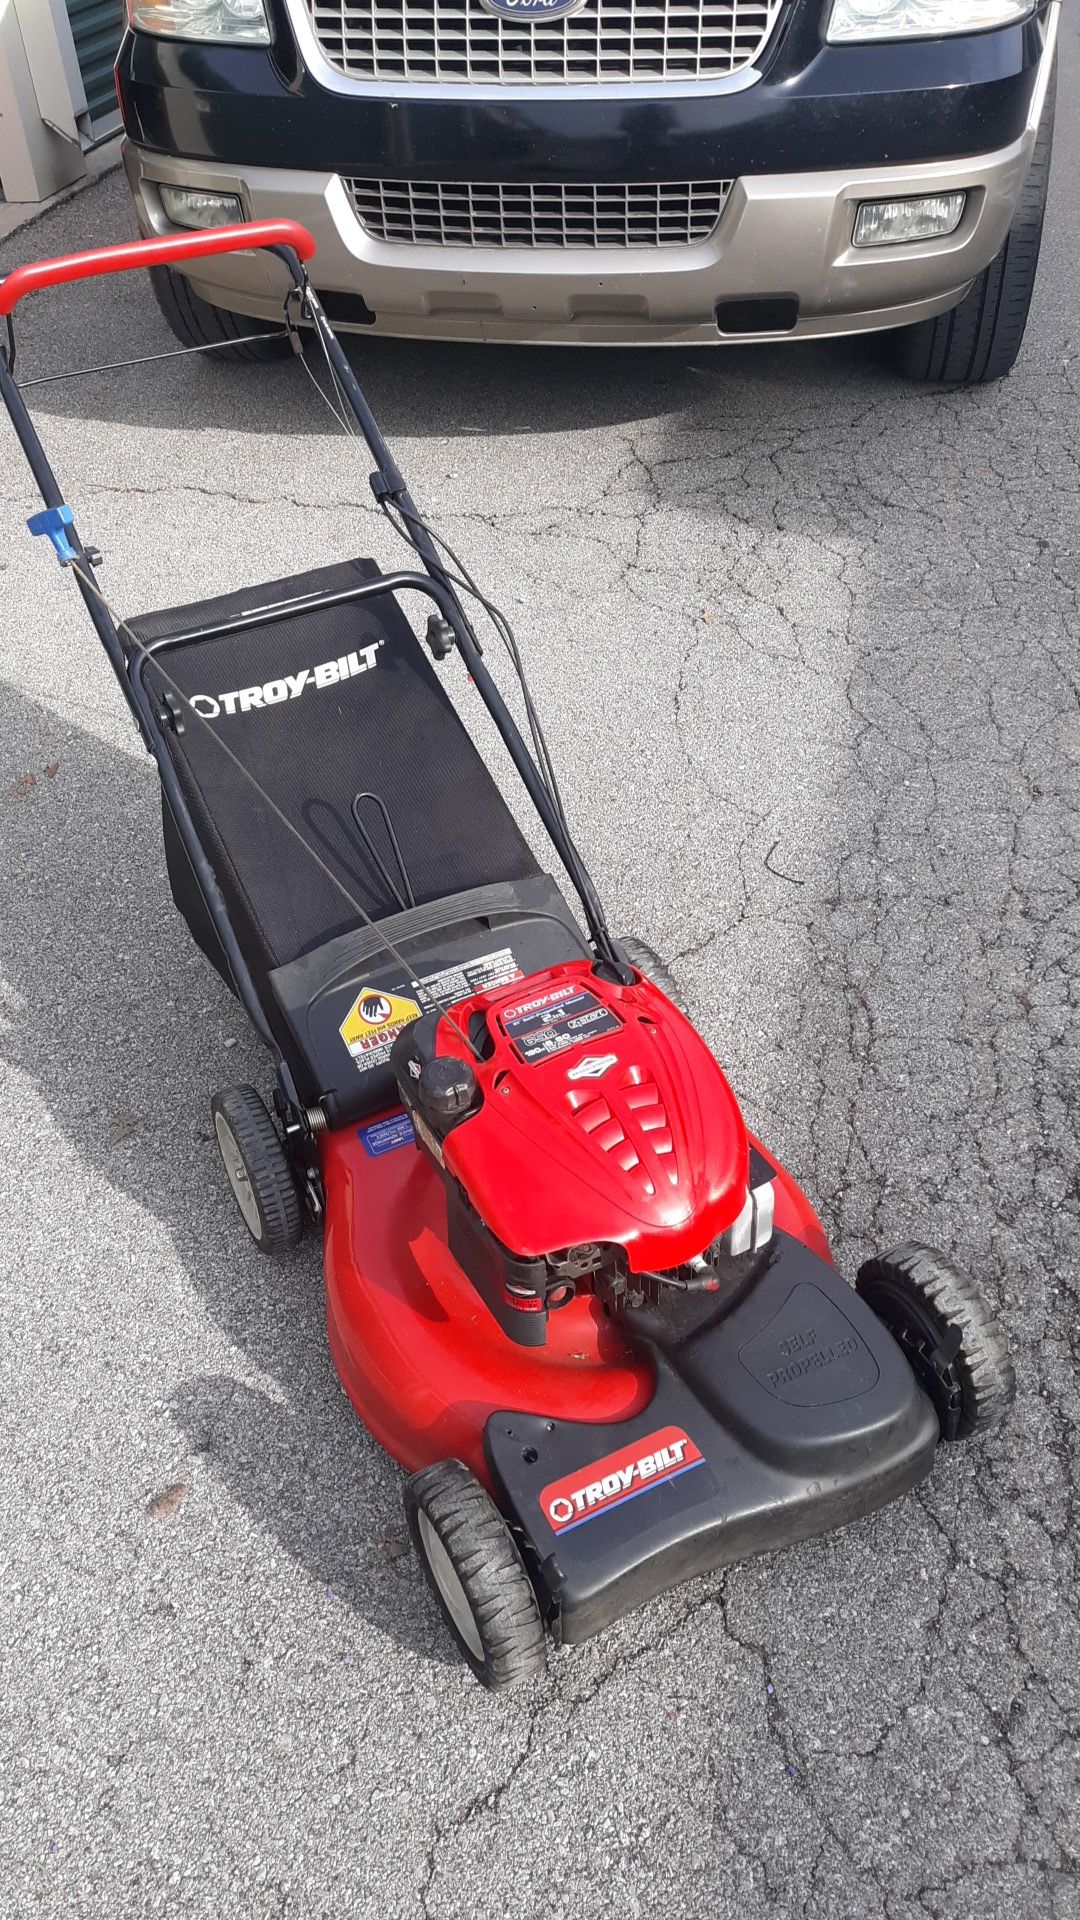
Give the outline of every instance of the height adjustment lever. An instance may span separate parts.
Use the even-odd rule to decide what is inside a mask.
[[[439,662],[444,661],[455,649],[455,635],[451,624],[440,613],[432,612],[427,619],[425,635],[426,642],[434,659]]]
[[[32,535],[45,537],[51,542],[60,564],[66,567],[75,562],[78,557],[76,550],[68,536],[68,530],[74,522],[73,510],[66,503],[40,511],[29,517],[25,524]]]

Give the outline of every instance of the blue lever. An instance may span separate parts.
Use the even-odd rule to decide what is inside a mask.
[[[31,535],[44,535],[50,540],[60,564],[66,566],[77,560],[77,553],[67,536],[66,529],[72,525],[74,516],[70,506],[63,504],[46,509],[31,516],[26,523]]]

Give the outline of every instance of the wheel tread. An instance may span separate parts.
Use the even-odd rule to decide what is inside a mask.
[[[214,1117],[220,1112],[233,1135],[245,1165],[264,1226],[263,1237],[253,1243],[270,1258],[294,1248],[303,1234],[304,1216],[299,1192],[288,1158],[266,1106],[253,1086],[243,1085],[216,1093],[210,1106]]]
[[[882,1257],[867,1262],[858,1270],[857,1291],[873,1306],[898,1275],[931,1310],[943,1333],[953,1327],[961,1332],[960,1366],[965,1385],[964,1404],[957,1439],[998,1425],[1015,1396],[1015,1372],[1004,1333],[976,1283],[933,1248],[911,1240]]]
[[[412,1476],[406,1487],[406,1507],[410,1528],[430,1581],[435,1586],[419,1534],[417,1515],[422,1509],[441,1540],[465,1591],[486,1657],[480,1663],[454,1632],[473,1670],[491,1690],[504,1690],[534,1676],[542,1667],[546,1649],[544,1631],[531,1582],[506,1523],[490,1496],[460,1460],[442,1460]]]
[[[678,1009],[689,1017],[684,993],[665,962],[649,945],[635,937],[619,937],[616,943],[629,962],[657,986]]]

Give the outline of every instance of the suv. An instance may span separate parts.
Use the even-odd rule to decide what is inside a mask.
[[[1021,347],[1037,268],[1053,133],[1058,0],[127,0],[129,23],[116,64],[128,173],[143,234],[279,215],[302,221],[319,244],[312,277],[334,326],[445,339],[614,344],[769,342],[891,329],[899,369],[912,379],[974,385],[1008,373]],[[182,343],[262,359],[282,345],[257,336],[282,318],[273,270],[255,253],[202,261],[185,276],[159,269],[155,289],[168,323]]]

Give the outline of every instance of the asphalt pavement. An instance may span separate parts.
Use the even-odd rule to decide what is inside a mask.
[[[872,342],[754,351],[599,354],[360,341],[355,363],[415,491],[515,620],[581,841],[618,925],[666,954],[756,1127],[815,1197],[844,1268],[911,1233],[937,1242],[976,1271],[1009,1327],[1020,1381],[1013,1417],[984,1447],[949,1449],[922,1490],[840,1534],[695,1582],[551,1666],[526,1695],[487,1698],[457,1660],[404,1543],[399,1470],[370,1441],[338,1386],[326,1347],[317,1247],[275,1270],[249,1249],[221,1174],[207,1104],[217,1085],[268,1078],[257,1043],[189,940],[168,899],[154,778],[70,583],[22,526],[35,498],[6,426],[0,508],[0,1915],[531,1920],[1078,1920],[1080,1648],[1076,1590],[1078,780],[1080,139],[1077,20],[1067,18],[1052,215],[1028,349],[1008,383],[966,395],[903,387]],[[341,437],[298,363],[274,373],[179,360],[34,390],[35,413],[113,602],[129,613],[394,545],[372,511],[361,450]],[[166,350],[170,340],[141,278],[37,297],[20,324],[21,374]],[[131,218],[114,174],[10,240],[4,262],[126,236]]]

